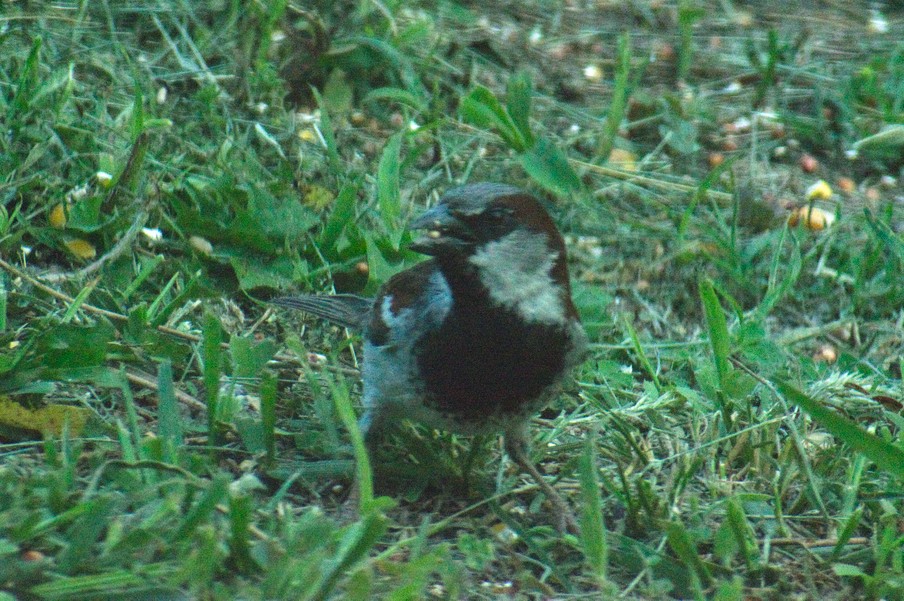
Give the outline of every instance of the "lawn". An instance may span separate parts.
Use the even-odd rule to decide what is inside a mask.
[[[904,5],[895,2],[677,0],[625,2],[457,2],[228,0],[9,2],[0,5],[0,599],[95,599],[902,599],[904,588]],[[502,181],[529,189],[544,201],[567,240],[575,301],[591,340],[591,353],[559,396],[532,421],[532,457],[579,517],[580,533],[557,533],[541,490],[509,462],[497,437],[470,438],[400,422],[370,462],[363,461],[354,415],[360,411],[360,336],[266,302],[291,291],[373,294],[384,280],[424,258],[410,250],[407,223],[455,184]]]

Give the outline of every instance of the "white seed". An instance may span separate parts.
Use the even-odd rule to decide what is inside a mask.
[[[209,241],[202,237],[193,234],[189,239],[189,244],[198,252],[205,255],[210,255],[213,251],[213,246]]]
[[[154,242],[158,242],[162,240],[163,234],[161,230],[157,228],[142,228],[141,232],[149,241]]]
[[[109,173],[104,171],[99,171],[95,174],[95,178],[102,188],[108,188],[113,180],[113,176]]]
[[[602,79],[603,75],[602,69],[597,65],[591,64],[584,67],[583,74],[586,79],[592,81],[598,81]]]

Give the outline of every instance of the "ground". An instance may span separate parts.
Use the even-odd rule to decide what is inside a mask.
[[[904,597],[902,417],[904,340],[904,9],[900,3],[678,1],[440,3],[283,1],[185,3],[151,0],[138,3],[7,3],[0,19],[0,599],[587,599],[881,599]],[[576,304],[592,340],[590,357],[532,426],[532,457],[576,510],[582,533],[558,535],[541,492],[505,459],[499,439],[460,437],[401,422],[366,470],[353,421],[360,402],[358,336],[266,303],[286,291],[371,293],[392,274],[417,262],[405,224],[449,188],[465,181],[505,181],[541,196],[566,238]],[[372,482],[377,499],[356,513],[354,487],[367,499]]]

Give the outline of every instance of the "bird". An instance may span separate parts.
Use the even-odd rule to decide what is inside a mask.
[[[286,296],[270,301],[278,306],[298,309],[363,334],[362,380],[364,412],[358,423],[370,453],[383,431],[403,418],[438,429],[465,434],[502,434],[507,455],[534,480],[554,508],[557,529],[577,531],[576,521],[566,502],[541,474],[529,457],[529,421],[556,396],[565,377],[583,361],[588,339],[572,299],[564,239],[538,198],[523,189],[502,183],[471,183],[447,190],[435,205],[410,223],[409,228],[424,233],[412,241],[409,248],[430,258],[394,275],[383,284],[373,299],[351,294]]]

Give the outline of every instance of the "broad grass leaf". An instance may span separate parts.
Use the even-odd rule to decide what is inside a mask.
[[[460,102],[459,111],[464,120],[479,128],[494,131],[501,137],[508,146],[517,152],[523,152],[529,148],[529,141],[525,139],[518,126],[493,93],[487,87],[477,86]]]
[[[852,421],[825,407],[813,398],[787,383],[778,381],[777,386],[779,390],[788,400],[801,407],[827,430],[842,442],[864,455],[872,461],[882,470],[900,480],[904,480],[904,450],[865,430]]]
[[[542,187],[558,196],[568,197],[580,191],[582,187],[580,179],[569,163],[565,154],[554,144],[543,138],[539,138],[534,145],[523,153],[520,158],[522,166],[530,177]]]

